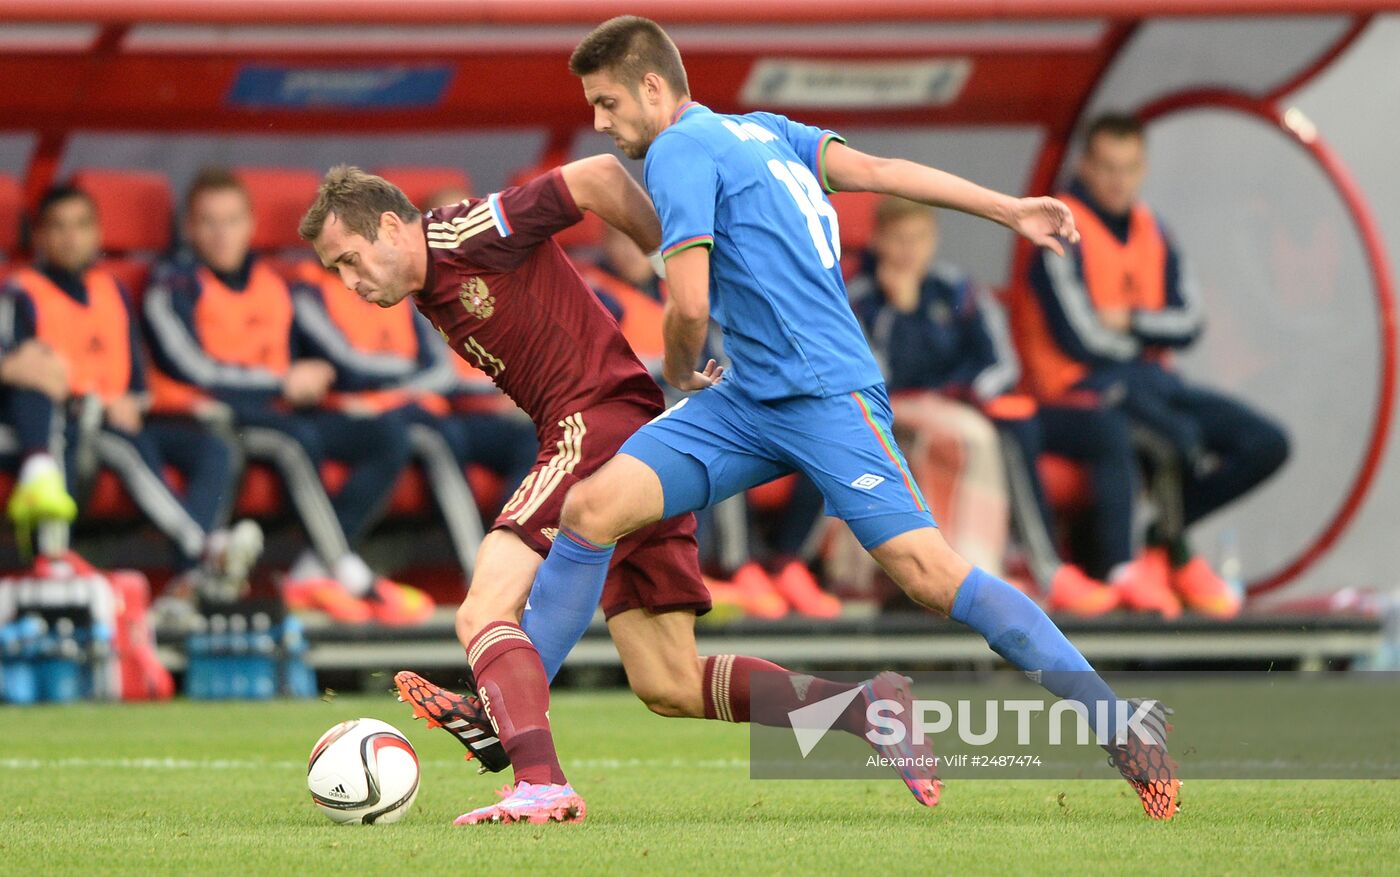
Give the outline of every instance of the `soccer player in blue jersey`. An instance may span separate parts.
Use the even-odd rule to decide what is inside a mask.
[[[990,219],[1057,253],[1078,238],[1069,209],[1055,198],[1013,198],[914,162],[866,155],[848,146],[839,135],[768,113],[721,115],[692,100],[680,54],[662,28],[647,19],[624,15],[603,23],[579,44],[569,62],[594,110],[595,126],[631,158],[645,158],[645,183],[661,221],[669,296],[665,310],[665,379],[691,395],[633,435],[611,461],[571,490],[563,507],[560,536],[537,575],[524,622],[551,676],[583,630],[559,619],[587,619],[598,602],[613,543],[641,526],[701,508],[792,471],[802,471],[822,488],[830,512],[845,520],[868,551],[914,601],[977,630],[1002,657],[1024,671],[1039,673],[1053,693],[1085,703],[1116,700],[1112,692],[1040,608],[1017,589],[966,562],[946,544],[891,435],[891,414],[881,374],[850,308],[840,269],[838,219],[826,193],[845,190],[881,192]],[[1169,819],[1175,812],[1178,785],[1161,746],[1146,754],[1131,733],[1128,747],[1109,747],[1114,762],[1135,787],[1149,816]],[[682,616],[659,614],[636,622],[628,648],[655,648],[659,662],[678,641],[694,642]],[[695,370],[711,317],[721,326],[732,368]]]

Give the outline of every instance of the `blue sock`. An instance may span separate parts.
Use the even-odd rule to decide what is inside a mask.
[[[1037,681],[1053,694],[1083,704],[1088,711],[1089,724],[1101,738],[1112,739],[1116,726],[1116,695],[1044,612],[1018,589],[975,566],[962,583],[950,613],[951,618],[970,627],[984,637],[993,650],[1019,669],[1036,674]],[[1100,729],[1098,704],[1107,702],[1108,727]]]
[[[537,572],[521,625],[538,651],[548,679],[552,681],[569,652],[586,631],[600,602],[609,565],[615,546],[595,544],[562,528],[554,540],[549,554]]]

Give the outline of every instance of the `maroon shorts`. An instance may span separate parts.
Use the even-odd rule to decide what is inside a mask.
[[[654,417],[654,413],[633,403],[609,403],[572,414],[540,433],[540,457],[495,521],[492,529],[510,529],[541,556],[547,555],[557,533],[563,501],[570,488],[605,464],[635,431]],[[654,612],[693,610],[698,616],[710,610],[712,602],[699,570],[694,515],[688,514],[646,526],[621,540],[614,551],[601,602],[606,618],[637,607]]]

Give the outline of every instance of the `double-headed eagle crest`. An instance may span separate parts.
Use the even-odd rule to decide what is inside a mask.
[[[459,298],[466,312],[472,316],[482,320],[488,319],[494,314],[495,297],[490,292],[485,282],[479,277],[472,277],[461,285],[459,292]]]

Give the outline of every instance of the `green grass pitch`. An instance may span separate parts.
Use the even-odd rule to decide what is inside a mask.
[[[493,799],[502,777],[479,776],[444,732],[423,728],[390,694],[306,702],[73,706],[62,708],[0,708],[0,874],[293,874],[392,875],[779,874],[1225,874],[1400,873],[1400,782],[1186,781],[1183,813],[1171,824],[1148,823],[1126,784],[1115,781],[957,781],[934,811],[919,807],[893,775],[888,782],[751,781],[746,773],[747,735],[744,727],[655,717],[624,692],[557,694],[551,710],[564,764],[591,813],[583,825],[453,827],[457,814]],[[409,735],[423,762],[422,789],[412,811],[396,826],[335,826],[312,809],[304,784],[306,756],[318,735],[337,721],[358,716],[384,718]]]

